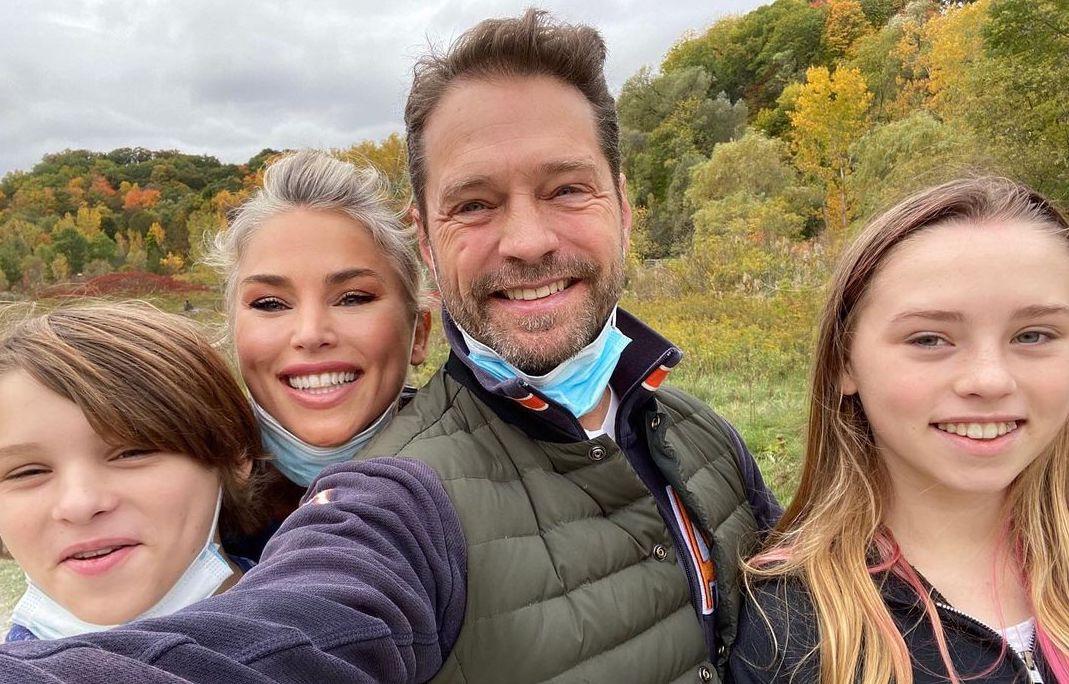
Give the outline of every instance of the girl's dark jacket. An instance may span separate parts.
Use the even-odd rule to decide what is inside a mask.
[[[782,682],[811,683],[820,681],[820,661],[816,651],[819,641],[814,610],[809,592],[800,579],[781,579],[758,581],[743,607],[736,644],[730,664],[733,681],[739,684]],[[1032,681],[1027,664],[990,628],[951,607],[935,590],[930,589],[945,631],[949,654],[960,677],[986,683],[1028,683]],[[874,578],[913,659],[914,684],[946,683],[950,681],[937,646],[932,626],[916,593],[905,581],[888,572]],[[1046,684],[1057,684],[1053,675],[1042,661],[1037,648],[1027,659],[1039,669]]]

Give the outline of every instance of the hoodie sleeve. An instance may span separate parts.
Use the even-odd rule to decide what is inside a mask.
[[[0,646],[0,684],[19,682],[110,684],[117,682],[424,682],[436,673],[456,642],[465,610],[466,550],[459,519],[437,475],[427,465],[408,459],[386,458],[338,465],[326,469],[265,549],[263,559],[234,588],[169,616],[131,623],[115,630],[61,640],[17,643]]]

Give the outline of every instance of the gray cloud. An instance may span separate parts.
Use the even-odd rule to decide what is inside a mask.
[[[446,45],[480,18],[517,15],[530,1],[518,0],[415,1],[313,0],[298,4],[259,0],[170,2],[166,0],[68,0],[45,3],[17,0],[5,5],[5,20],[0,26],[0,173],[32,167],[43,154],[69,148],[104,150],[125,146],[175,149],[243,162],[264,147],[339,147],[402,130],[401,111],[413,61],[431,44]],[[611,49],[606,71],[615,90],[644,64],[656,65],[685,31],[703,29],[721,16],[752,10],[761,0],[706,3],[690,0],[669,5],[628,0],[592,0],[582,5],[555,0],[541,4],[569,21],[588,23],[600,28]]]

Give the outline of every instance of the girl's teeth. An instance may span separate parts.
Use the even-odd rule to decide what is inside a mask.
[[[936,425],[937,428],[946,432],[978,440],[991,440],[1018,429],[1016,421],[1009,422],[981,423],[940,423]]]

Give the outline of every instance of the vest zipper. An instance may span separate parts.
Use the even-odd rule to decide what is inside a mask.
[[[1033,633],[1029,649],[1020,654],[1008,644],[1003,636],[980,620],[948,604],[936,601],[935,605],[940,608],[963,618],[979,627],[1002,643],[1006,643],[1006,651],[1024,667],[1030,681],[1036,681],[1033,674],[1040,674],[1035,662],[1033,652],[1035,637],[1035,630]]]

